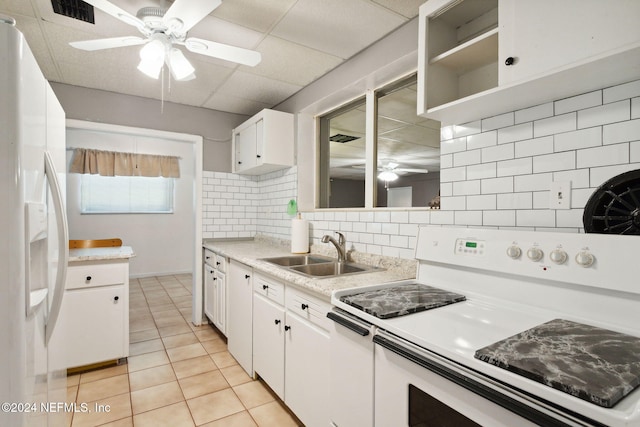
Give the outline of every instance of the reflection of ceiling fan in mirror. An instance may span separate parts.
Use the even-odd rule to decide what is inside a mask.
[[[400,167],[401,165],[395,162],[391,161],[383,161],[378,167],[379,172],[378,178],[385,181],[393,181],[399,178],[398,172],[399,174],[407,173],[418,173],[425,174],[429,172],[427,169],[421,168],[412,168]],[[364,165],[355,165],[354,168],[364,168]]]
[[[184,46],[188,51],[253,67],[261,61],[261,56],[258,52],[202,39],[187,36],[187,32],[221,4],[221,0],[175,0],[169,9],[157,7],[146,7],[139,10],[136,17],[107,0],[84,0],[89,4],[118,19],[137,28],[145,38],[129,36],[73,42],[69,45],[79,49],[90,51],[137,45],[144,45],[139,52],[141,60],[138,69],[150,77],[158,79],[165,62],[175,79],[183,81],[195,78],[195,69],[175,45]]]

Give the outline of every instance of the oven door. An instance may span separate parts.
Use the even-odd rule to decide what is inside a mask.
[[[383,331],[379,331],[374,338],[375,382],[375,426],[446,427],[470,427],[485,426],[489,427],[564,426],[584,426],[588,425],[574,419],[560,417],[548,408],[531,406],[526,397],[510,391],[505,387],[460,365]]]

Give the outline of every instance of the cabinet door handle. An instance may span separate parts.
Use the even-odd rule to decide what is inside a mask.
[[[216,264],[218,267],[221,263],[222,262],[216,262]]]
[[[265,290],[266,290],[270,287],[267,285],[262,285],[262,289]]]
[[[245,279],[249,279],[250,277],[250,275],[246,274],[245,275]]]
[[[90,276],[86,276],[86,281],[91,281],[92,277]]]
[[[242,161],[238,161],[238,164],[242,164]]]
[[[215,277],[213,277],[213,280],[215,281],[218,279]]]
[[[257,158],[261,158],[261,155],[256,155]]]
[[[301,309],[304,310],[308,309],[309,305],[308,307],[308,304],[303,304],[305,303],[301,304]]]
[[[281,323],[281,320],[279,319],[275,319],[275,322],[274,320],[275,325],[277,325]]]
[[[288,325],[285,325],[284,329],[286,330],[284,331],[288,331],[292,328]]]
[[[505,65],[508,66],[510,66],[514,64],[515,62],[515,58],[513,57],[508,57],[505,61]]]
[[[210,256],[206,256],[205,259],[207,259],[207,260],[211,258]]]
[[[116,302],[119,300],[119,296],[115,296],[114,299],[115,303]]]

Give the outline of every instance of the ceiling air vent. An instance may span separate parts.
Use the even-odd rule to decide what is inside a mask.
[[[58,14],[93,24],[95,24],[94,15],[94,7],[81,0],[51,0],[54,12]]]
[[[330,141],[335,142],[342,143],[346,143],[360,138],[358,137],[341,134],[335,134],[329,138]]]

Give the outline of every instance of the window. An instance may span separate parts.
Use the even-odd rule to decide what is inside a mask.
[[[318,208],[429,207],[439,194],[440,144],[440,123],[417,115],[416,103],[417,99],[416,78],[415,74],[378,89],[319,118],[319,157]],[[367,127],[367,121],[372,124]]]
[[[174,187],[174,178],[127,176],[103,176],[84,173],[81,177],[81,213],[86,214],[111,213],[173,213]]]

